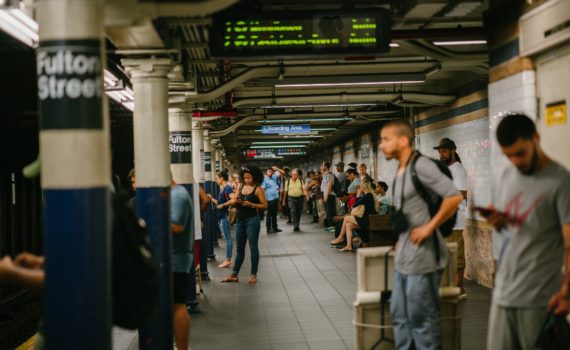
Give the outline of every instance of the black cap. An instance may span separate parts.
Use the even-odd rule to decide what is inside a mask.
[[[342,162],[339,162],[335,164],[335,166],[339,166],[343,167],[346,165]]]
[[[438,146],[433,148],[434,149],[438,150],[441,149],[456,149],[457,147],[454,141],[448,138],[444,138],[442,139],[441,139]]]
[[[354,162],[352,162],[348,164],[349,167],[355,169],[357,168],[357,164]]]

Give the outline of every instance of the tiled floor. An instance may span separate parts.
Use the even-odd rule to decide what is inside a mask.
[[[269,349],[277,350],[318,349],[354,349],[353,302],[356,291],[356,265],[355,254],[341,252],[329,247],[328,242],[333,236],[314,224],[308,223],[308,217],[304,217],[305,222],[301,226],[302,232],[292,232],[292,226],[280,221],[281,233],[266,235],[263,227],[260,242],[261,256],[258,275],[258,284],[247,285],[250,266],[248,255],[240,273],[241,282],[237,284],[224,284],[217,281],[230,271],[217,269],[218,261],[208,264],[212,280],[204,283],[204,295],[199,298],[202,314],[192,315],[191,346],[193,350],[226,349],[238,350]],[[484,349],[490,290],[468,282],[468,297],[463,313],[462,350]],[[137,349],[136,332],[114,331],[114,349]],[[223,259],[225,241],[220,241],[221,247],[216,249],[217,259]]]

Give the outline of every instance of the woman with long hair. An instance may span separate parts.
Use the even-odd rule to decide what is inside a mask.
[[[227,171],[221,171],[216,174],[215,179],[216,182],[220,188],[220,191],[217,199],[213,198],[209,193],[208,195],[217,208],[217,219],[220,230],[224,235],[226,242],[226,259],[219,266],[219,268],[228,268],[231,266],[233,245],[231,234],[230,224],[228,220],[229,209],[229,203],[231,199],[231,195],[233,192],[232,186],[228,182],[229,179]]]
[[[229,201],[229,205],[235,205],[237,208],[237,218],[235,226],[235,232],[237,248],[237,254],[232,273],[220,282],[239,282],[238,274],[245,258],[245,246],[247,241],[249,241],[251,256],[251,271],[248,283],[253,284],[257,282],[257,275],[259,260],[259,255],[258,242],[260,230],[260,219],[258,213],[258,209],[267,209],[267,203],[263,189],[260,186],[264,178],[262,171],[257,166],[248,166],[241,169],[240,174],[240,178],[242,185],[237,197]]]
[[[344,217],[341,231],[339,235],[335,240],[331,241],[331,244],[336,245],[342,243],[344,240],[345,235],[346,237],[346,246],[340,250],[343,251],[352,251],[352,245],[353,231],[359,229],[363,231],[369,226],[369,215],[375,213],[375,208],[373,190],[370,181],[366,179],[362,179],[360,186],[361,196],[353,205],[353,209],[362,205],[364,206],[364,214],[360,217],[356,217],[352,215],[348,215]]]

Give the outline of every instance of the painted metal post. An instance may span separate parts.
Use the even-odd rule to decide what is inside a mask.
[[[220,189],[215,180],[218,171],[217,166],[217,152],[216,148],[217,140],[210,138],[211,150],[211,168],[212,194],[216,199],[219,194]],[[212,229],[213,235],[214,247],[219,247],[218,239],[222,237],[221,231],[217,222],[217,210],[215,205],[211,205],[212,217]]]
[[[209,132],[208,130],[204,130],[203,144],[204,176],[204,186],[206,192],[212,194],[213,192],[212,179],[211,146]],[[204,226],[206,229],[203,236],[208,260],[215,259],[214,246],[214,236],[215,236],[212,212],[212,205],[209,205],[207,210],[205,213],[205,219]]]
[[[43,225],[46,265],[46,278],[44,298],[44,318],[46,349],[67,349],[77,347],[79,343],[83,349],[111,349],[111,329],[110,214],[110,189],[111,185],[109,120],[104,98],[102,75],[104,60],[102,14],[97,1],[47,0],[36,3],[40,38],[37,53],[38,90],[40,119],[41,179],[44,200],[43,213]]]
[[[192,116],[191,112],[175,108],[169,109],[169,135],[170,167],[173,179],[176,183],[185,187],[193,200],[194,204],[194,239],[196,239],[196,233],[200,239],[201,235],[199,204],[198,187],[193,185],[194,181],[192,158]],[[187,304],[191,311],[196,311],[198,304],[196,296],[196,269],[195,259],[192,259],[192,266],[189,272]],[[193,254],[197,253],[193,250]],[[193,242],[192,247],[195,247]]]
[[[104,103],[102,77],[103,58],[101,13],[95,1],[43,1],[37,4],[40,40],[37,52],[37,65],[40,118],[40,139],[42,176],[41,180],[44,199],[44,234],[46,263],[45,310],[44,316],[46,349],[72,348],[82,343],[85,349],[111,349],[110,250],[110,214],[109,207],[110,185],[109,120]],[[62,22],[61,14],[73,13]],[[86,345],[85,339],[94,339]]]
[[[170,183],[171,185],[168,122],[168,83],[167,74],[172,64],[171,59],[124,59],[122,63],[131,77],[134,93],[135,105],[133,122],[136,183],[136,205],[139,216],[145,220],[150,237],[152,249],[160,268],[160,296],[156,315],[148,324],[139,330],[139,348],[144,349],[171,349],[173,343],[172,312],[173,305],[172,296],[171,234],[170,223]]]
[[[193,120],[192,123],[192,144],[193,154],[192,152],[193,165],[194,185],[199,185],[204,186],[204,166],[202,157],[203,149],[203,131],[200,122]],[[201,227],[199,243],[200,275],[203,280],[210,280],[207,266],[207,258],[206,247],[204,237],[208,227],[204,225],[204,230]],[[200,208],[199,197],[194,200],[195,208]],[[197,223],[201,225],[202,221],[196,220]],[[201,212],[199,218],[202,218]],[[198,234],[195,239],[198,240]]]

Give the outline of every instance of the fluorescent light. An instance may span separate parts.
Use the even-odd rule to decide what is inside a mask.
[[[441,46],[450,46],[471,45],[483,45],[487,44],[487,40],[467,40],[463,41],[445,41],[433,42],[434,45]]]
[[[267,146],[257,145],[251,146],[248,148],[255,149],[261,149],[284,148],[304,148],[308,145],[300,144],[291,144],[287,145],[265,145]]]
[[[284,141],[255,141],[251,143],[252,145],[271,144],[289,144],[292,142]],[[296,139],[295,143],[305,143],[307,144],[313,142],[311,141],[297,141]]]
[[[285,123],[304,122],[308,122],[329,121],[343,121],[350,120],[353,118],[347,117],[339,117],[337,118],[328,118],[306,119],[275,119],[259,120],[256,122],[261,123]]]
[[[326,107],[341,107],[362,106],[374,106],[378,104],[376,103],[355,103],[351,104],[347,103],[342,103],[344,104],[324,104],[302,105],[272,105],[260,106],[257,108],[305,108]]]
[[[38,31],[39,27],[37,22],[19,9],[11,9],[7,10],[0,10],[0,29],[29,46],[34,47],[39,40]],[[134,92],[128,87],[121,90],[105,91],[108,96],[122,105],[131,111],[134,111]],[[105,69],[103,76],[106,87],[115,87],[119,81],[111,72]]]
[[[389,81],[365,82],[361,82],[325,83],[317,83],[295,84],[282,84],[276,85],[274,86],[280,88],[287,87],[317,87],[340,86],[352,86],[375,85],[380,85],[403,84],[408,84],[423,83],[425,80],[416,80],[414,81]]]
[[[336,128],[311,128],[311,131],[331,131],[336,130]],[[262,132],[262,129],[255,129],[256,132]],[[307,135],[310,137],[317,137],[314,135]],[[304,134],[300,134],[298,135],[302,135]]]
[[[392,47],[399,47],[399,44],[395,43],[390,43],[389,46]]]
[[[14,16],[13,11],[22,11],[18,10],[0,10],[0,29],[4,31],[16,39],[33,48],[38,41],[39,41],[39,37],[37,33],[37,29],[33,29],[29,23],[21,20],[21,16],[26,16],[22,13]],[[30,20],[35,23],[31,18]]]

